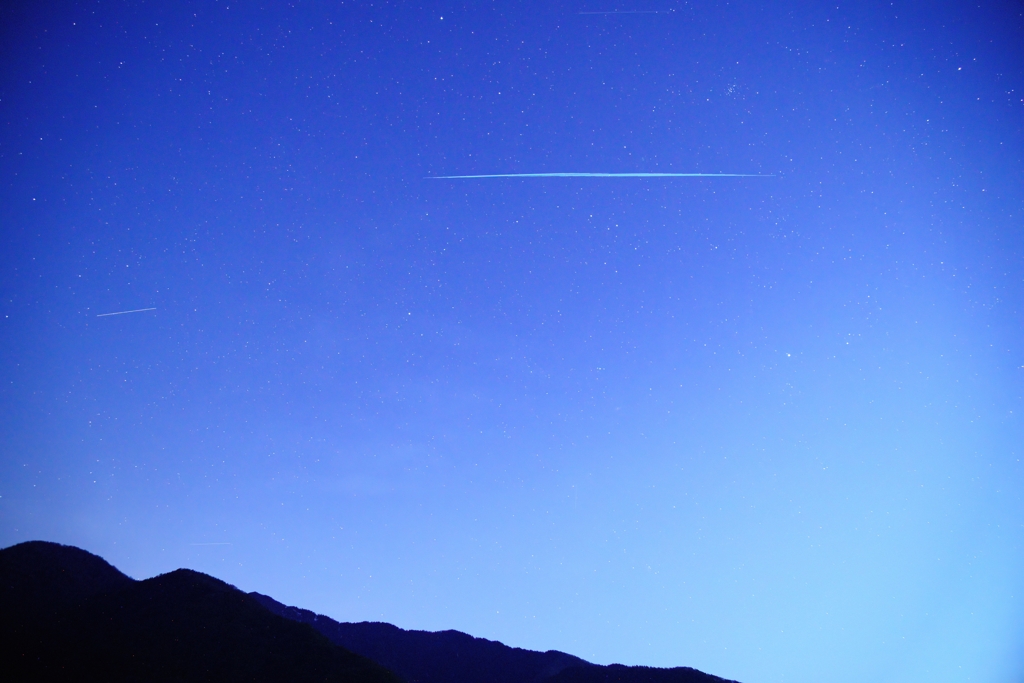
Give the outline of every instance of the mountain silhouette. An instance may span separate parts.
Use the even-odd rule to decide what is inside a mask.
[[[735,683],[689,668],[657,668],[619,665],[599,666],[563,652],[524,650],[452,630],[438,632],[412,631],[377,622],[343,623],[304,609],[287,606],[259,593],[245,593],[220,580],[185,568],[142,581],[131,579],[99,557],[78,548],[34,540],[0,550],[0,654],[5,680],[32,682],[102,680],[109,683],[191,681],[243,682],[261,681],[373,683]]]
[[[40,541],[32,541],[0,550],[0,576],[3,580],[0,590],[0,614],[4,614],[3,627],[14,623],[10,616],[17,614],[21,623],[41,624],[53,619],[55,615],[95,595],[114,591],[131,585],[135,582],[101,558],[78,548]]]
[[[574,667],[566,669],[549,679],[547,683],[737,683],[687,667],[660,668],[641,666],[626,666],[618,664],[605,666]]]
[[[329,681],[343,683],[400,683],[395,676],[372,661],[337,646],[310,627],[272,614],[249,595],[219,580],[191,570],[179,570],[143,581],[131,580],[98,557],[76,548],[32,541],[0,551],[2,641],[0,651],[8,680],[31,681],[101,680],[110,682],[215,681]]]
[[[343,623],[308,610],[284,605],[267,595],[249,593],[270,611],[281,616],[310,625],[335,643],[377,662],[411,683],[736,683],[688,667],[666,668],[617,665],[601,666],[559,651],[539,652],[510,647],[498,642],[475,637],[453,630],[435,632],[404,630],[390,624],[378,622]]]
[[[510,647],[498,642],[475,637],[453,630],[434,632],[404,630],[390,624],[377,622],[341,623],[307,610],[286,606],[265,595],[249,593],[271,612],[312,626],[336,644],[374,660],[400,676],[408,683],[539,683],[567,668],[577,666],[593,666],[584,660],[558,651],[539,652]]]

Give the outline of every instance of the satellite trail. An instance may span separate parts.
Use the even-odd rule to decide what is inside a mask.
[[[133,313],[141,312],[150,311],[156,310],[155,306],[150,308],[146,308],[114,312],[101,314],[97,314],[96,318],[97,317],[102,317],[119,315]]]
[[[582,11],[577,13],[581,15],[596,15],[619,14],[647,14],[666,13],[670,13],[674,10],[626,10],[622,11]]]
[[[207,542],[205,543],[190,543],[189,546],[213,546],[234,545],[230,542]]]
[[[535,178],[558,177],[584,177],[607,178],[649,178],[672,177],[776,177],[772,175],[717,173],[576,173],[571,172],[567,173],[530,173],[508,174],[463,175],[441,176],[432,176],[428,178],[439,179],[468,179],[491,178]]]

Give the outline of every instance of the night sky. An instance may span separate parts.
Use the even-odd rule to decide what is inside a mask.
[[[522,648],[562,650],[596,662],[692,667],[745,682],[1022,681],[1024,662],[1024,5],[1017,1],[912,3],[570,1],[390,2],[104,2],[3,2],[0,20],[0,546],[36,538],[81,546],[139,579],[186,566],[344,621],[379,620],[414,629],[456,629]],[[540,173],[709,173],[767,177],[558,177],[441,179],[437,176]]]

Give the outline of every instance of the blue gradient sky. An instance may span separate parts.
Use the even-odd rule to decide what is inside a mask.
[[[41,538],[86,547],[137,578],[186,566],[342,620],[385,620],[406,628],[460,630],[529,649],[559,649],[601,663],[688,665],[745,682],[1021,681],[1024,676],[1024,427],[1024,23],[1021,3],[690,3],[617,2],[356,3],[7,3],[0,12],[0,413],[0,545]],[[773,178],[561,178],[432,180],[439,175],[563,172],[772,174]],[[583,14],[579,12],[672,10],[655,14]],[[150,307],[156,310],[105,318],[97,314]]]

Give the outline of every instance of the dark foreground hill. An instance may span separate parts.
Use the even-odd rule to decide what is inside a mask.
[[[77,548],[44,542],[27,542],[0,551],[0,613],[3,617],[1,628],[15,627],[22,632],[28,624],[36,627],[52,621],[54,615],[95,595],[114,591],[131,585],[135,582],[101,558]]]
[[[252,597],[217,579],[189,570],[180,570],[143,581],[134,581],[97,557],[76,548],[32,541],[0,551],[0,656],[6,680],[33,681],[333,681],[348,683],[399,683],[395,676],[372,661],[337,646],[309,626],[271,614]]]
[[[559,651],[539,652],[510,647],[498,642],[473,637],[454,630],[435,632],[404,630],[389,624],[377,622],[343,623],[304,609],[284,605],[265,595],[249,593],[271,612],[312,626],[336,644],[374,660],[397,674],[408,683],[736,683],[690,668],[660,668],[616,665],[600,666]]]
[[[475,637],[453,630],[434,632],[404,630],[390,624],[377,622],[341,623],[307,610],[286,606],[265,595],[249,593],[271,612],[312,626],[336,644],[374,660],[397,674],[408,683],[539,683],[569,667],[592,666],[584,660],[558,651],[539,652],[510,647],[498,642]]]
[[[627,666],[614,664],[607,666],[576,667],[564,670],[550,679],[546,683],[736,683],[688,667],[660,668],[640,666]]]
[[[183,569],[142,581],[134,581],[97,556],[76,548],[38,541],[20,544],[0,551],[0,679],[16,681],[101,681],[110,682],[261,681],[371,683],[534,683],[730,683],[691,668],[656,669],[647,667],[599,666],[559,651],[538,652],[520,649],[454,631],[433,632],[407,631],[385,623],[340,623],[309,611],[286,606],[258,593],[247,594],[210,576]]]

